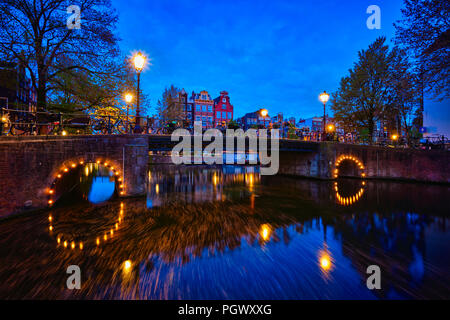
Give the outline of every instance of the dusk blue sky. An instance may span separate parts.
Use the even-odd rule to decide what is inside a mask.
[[[281,111],[287,117],[305,118],[323,114],[322,104],[317,100],[321,91],[333,92],[338,88],[339,82],[356,60],[358,51],[365,48],[378,37],[384,35],[390,45],[395,32],[392,23],[401,18],[402,0],[326,0],[322,1],[214,0],[112,0],[119,14],[118,29],[123,53],[128,54],[139,49],[148,55],[152,63],[141,76],[143,90],[152,99],[149,114],[154,114],[157,101],[165,88],[171,84],[184,89],[189,93],[207,89],[214,99],[222,89],[228,91],[235,111],[234,118],[263,107],[268,109],[271,116]],[[438,127],[439,131],[450,135],[449,123],[450,113],[448,101],[440,103],[426,101],[426,124]],[[377,4],[381,9],[381,30],[369,30],[366,26],[367,6]]]

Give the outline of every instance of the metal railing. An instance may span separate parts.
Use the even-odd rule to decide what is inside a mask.
[[[20,136],[21,135],[55,135],[78,134],[119,134],[136,133],[135,116],[128,116],[123,112],[118,111],[117,115],[108,115],[80,113],[56,113],[40,111],[32,111],[13,109],[0,108],[0,135]],[[145,125],[140,127],[139,133],[149,133],[152,131],[150,118],[146,117]]]

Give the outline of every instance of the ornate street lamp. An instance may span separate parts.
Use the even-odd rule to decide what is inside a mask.
[[[129,131],[129,106],[131,103],[133,99],[133,95],[130,93],[126,93],[124,97],[125,99],[127,109],[126,114],[126,133],[130,132]]]
[[[326,131],[326,104],[329,99],[329,94],[325,91],[319,95],[319,98],[320,100],[323,104],[324,108],[323,121],[323,126],[322,141],[325,141]]]
[[[134,54],[133,60],[134,66],[137,73],[137,93],[136,112],[135,127],[134,132],[137,133],[141,133],[140,120],[140,108],[139,104],[140,100],[139,98],[140,94],[140,74],[145,66],[146,62],[146,58],[142,53],[138,52],[135,56]]]

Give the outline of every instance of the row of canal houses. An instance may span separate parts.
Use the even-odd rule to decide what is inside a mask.
[[[227,91],[221,91],[219,96],[213,99],[207,90],[203,90],[198,93],[193,91],[189,97],[188,93],[183,88],[179,93],[178,98],[178,102],[183,108],[184,119],[192,128],[194,121],[201,121],[203,129],[216,128],[226,128],[229,122],[233,120],[234,114],[234,108],[230,101],[229,95]],[[248,113],[236,120],[241,128],[245,130],[254,125],[261,125],[267,128],[272,120],[267,113],[264,117],[261,114],[261,109],[254,112]]]
[[[219,96],[213,99],[207,90],[203,90],[198,93],[193,92],[190,97],[184,89],[182,89],[179,94],[178,99],[183,108],[185,120],[193,126],[194,121],[201,121],[204,129],[223,127],[226,127],[229,122],[233,119],[233,110],[234,108],[230,101],[230,98],[227,91],[221,91]]]

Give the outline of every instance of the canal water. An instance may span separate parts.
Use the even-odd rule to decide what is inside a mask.
[[[146,197],[121,199],[116,196],[116,183],[107,169],[95,164],[88,164],[73,177],[66,181],[66,194],[49,210],[33,212],[0,221],[0,299],[295,299],[450,299],[450,271],[449,186],[339,179],[335,182],[298,179],[276,176],[260,176],[258,167],[227,166],[210,168],[203,167],[153,166],[148,174],[148,188]],[[369,290],[366,285],[367,267],[375,264],[381,269],[381,290]],[[81,272],[81,290],[68,290],[66,286],[68,265],[79,265]]]

